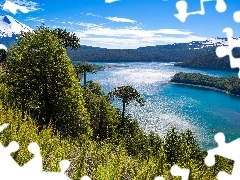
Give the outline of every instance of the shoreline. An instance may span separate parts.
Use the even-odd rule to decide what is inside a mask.
[[[176,84],[190,86],[202,88],[213,90],[225,93],[229,95],[231,95],[238,96],[233,94],[232,94],[229,92],[225,90],[222,90],[214,87],[199,85],[189,84],[183,83],[173,82],[169,81],[169,82],[164,84],[164,85],[171,84]]]

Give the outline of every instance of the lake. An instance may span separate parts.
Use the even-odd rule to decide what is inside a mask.
[[[215,76],[233,76],[237,77],[237,73],[211,70],[204,70],[176,67],[171,63],[143,62],[145,63],[95,63],[100,65],[107,64],[122,66],[128,66],[126,67],[116,67],[108,68],[95,74],[87,73],[87,80],[92,80],[98,82],[102,85],[103,90],[107,93],[117,87],[125,85],[130,85],[137,89],[146,101],[146,103],[144,107],[136,106],[134,103],[127,107],[127,112],[139,121],[141,128],[148,132],[152,131],[157,132],[162,138],[171,127],[175,127],[181,132],[187,129],[191,129],[194,133],[201,148],[206,150],[217,146],[213,138],[217,132],[224,132],[227,141],[233,140],[240,137],[240,97],[226,94],[221,92],[195,87],[171,84],[166,84],[176,72],[189,72],[200,73]],[[114,101],[114,105],[121,109],[121,101]]]

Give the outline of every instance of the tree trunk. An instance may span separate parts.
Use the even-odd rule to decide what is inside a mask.
[[[122,128],[124,125],[124,121],[125,111],[126,105],[125,101],[122,102],[123,104],[122,117]]]
[[[84,72],[84,87],[86,84],[86,72]]]
[[[103,109],[103,100],[101,100],[100,110],[100,114],[99,129],[99,134],[98,132],[99,136],[99,140],[102,141],[103,139],[103,130],[104,132],[103,126],[103,122],[104,124],[103,119],[104,119],[103,112],[104,114]]]

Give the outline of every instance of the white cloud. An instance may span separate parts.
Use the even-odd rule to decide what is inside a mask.
[[[39,17],[28,17],[27,16],[26,21],[29,21],[40,22],[44,23],[45,21],[45,19],[39,19]]]
[[[88,16],[98,17],[100,18],[103,17],[97,14],[89,13],[85,13],[85,15]],[[83,14],[84,14],[84,13],[80,13]]]
[[[168,34],[183,35],[189,35],[193,32],[186,31],[182,31],[177,29],[161,29],[157,31],[159,32],[158,33],[164,34]]]
[[[111,3],[119,1],[120,0],[105,0],[105,3]]]
[[[74,31],[81,39],[81,43],[84,44],[94,46],[98,46],[113,49],[129,49],[127,48],[135,49],[139,47],[147,46],[151,46],[163,44],[179,43],[195,41],[203,41],[207,39],[207,37],[194,36],[193,33],[185,30],[169,29],[146,30],[136,26],[132,27],[118,28],[117,29],[106,27],[99,26],[92,27],[88,26],[86,29],[82,30]]]
[[[22,12],[23,13],[30,13],[28,12],[39,10],[39,8],[37,8],[38,4],[38,3],[30,1],[22,0],[11,0],[13,1],[6,0],[4,4],[2,6],[2,10],[12,12],[10,13],[16,14],[18,10]]]
[[[125,18],[111,17],[106,17],[106,19],[107,19],[114,22],[124,22],[131,23],[135,23],[136,21],[129,19]]]
[[[91,23],[77,22],[76,25],[77,25],[89,28],[98,28],[103,27],[101,25],[92,23]]]

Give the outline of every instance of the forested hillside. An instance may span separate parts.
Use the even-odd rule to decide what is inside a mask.
[[[191,49],[187,43],[182,44],[168,45],[163,45],[147,47],[143,47],[136,49],[109,49],[101,48],[86,46],[82,46],[78,49],[73,51],[73,50],[68,49],[68,54],[70,58],[71,58],[73,62],[78,61],[83,61],[98,62],[102,61],[107,62],[114,62],[118,61],[120,62],[129,61],[127,62],[136,61],[154,61],[177,62],[181,62],[187,59],[197,57],[204,54],[205,55],[209,54],[209,52],[214,52],[214,48]]]
[[[175,66],[187,67],[194,68],[203,68],[208,69],[225,70],[230,70],[237,71],[237,69],[231,69],[230,65],[229,56],[226,56],[222,58],[219,58],[214,51],[208,54],[203,54],[203,55],[192,58],[189,59],[181,63],[176,63]],[[237,58],[240,57],[240,49],[234,49],[233,52],[233,56]]]

